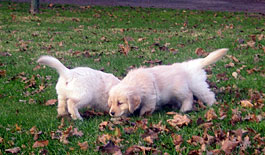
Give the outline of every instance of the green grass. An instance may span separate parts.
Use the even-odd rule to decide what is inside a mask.
[[[97,116],[86,119],[82,122],[78,121],[66,121],[65,130],[70,124],[84,132],[84,137],[70,137],[67,145],[61,143],[57,140],[51,140],[50,131],[56,131],[61,122],[56,117],[56,106],[45,106],[44,104],[47,100],[56,98],[55,86],[58,76],[55,70],[48,68],[34,69],[37,65],[36,60],[42,55],[51,55],[62,59],[62,63],[69,67],[86,66],[96,69],[102,69],[106,72],[110,72],[121,78],[125,76],[129,67],[133,65],[137,67],[150,64],[143,62],[147,60],[162,60],[162,64],[170,64],[176,62],[181,62],[193,58],[198,58],[194,51],[198,48],[202,48],[208,52],[221,48],[230,48],[228,55],[235,56],[240,62],[235,62],[227,56],[212,66],[212,75],[208,80],[216,84],[217,88],[212,88],[216,93],[216,98],[220,104],[212,106],[218,114],[222,105],[227,104],[227,117],[223,120],[213,120],[214,128],[220,128],[226,132],[240,128],[246,130],[250,128],[255,130],[261,137],[265,136],[265,124],[263,120],[259,122],[242,121],[231,126],[232,109],[238,108],[242,117],[251,114],[264,116],[265,108],[244,108],[239,104],[241,100],[250,100],[254,105],[258,101],[252,100],[249,93],[251,89],[264,97],[264,60],[265,38],[258,39],[261,35],[265,35],[264,30],[265,19],[263,15],[243,13],[200,11],[120,7],[92,7],[88,9],[82,9],[76,6],[56,5],[52,8],[42,5],[40,14],[32,15],[28,14],[29,4],[19,3],[1,2],[0,7],[0,71],[6,71],[0,77],[0,135],[4,140],[0,144],[0,154],[4,154],[7,148],[20,147],[23,154],[38,153],[41,148],[31,148],[34,142],[33,137],[28,131],[35,125],[42,133],[38,140],[49,140],[49,144],[44,148],[51,154],[99,154],[93,150],[103,144],[97,143],[97,136],[108,133],[114,136],[114,131],[107,130],[101,131],[97,128],[101,122],[110,120],[110,116]],[[199,117],[206,121],[204,115],[209,108],[197,112],[192,112],[187,114],[193,121],[190,125],[182,127],[180,131],[174,129],[165,121],[173,117],[165,114],[171,109],[159,111],[148,117],[148,124],[156,124],[160,121],[169,128],[171,132],[183,135],[183,154],[187,154],[192,150],[198,150],[201,146],[194,146],[186,142],[193,135],[203,135],[203,128],[198,128],[196,122]],[[134,134],[124,134],[124,126],[116,125],[121,131],[123,141],[119,144],[123,153],[132,145],[150,146],[140,137],[144,130],[139,128]],[[173,142],[170,133],[159,133],[159,139],[151,146],[165,153],[176,154]],[[128,37],[130,47],[133,47],[127,56],[121,53],[119,45],[124,44],[123,37]],[[247,151],[251,153],[259,148],[252,136],[251,145]],[[88,151],[81,151],[78,142],[88,141]],[[168,49],[172,48],[177,53],[164,50],[160,50],[155,44],[157,42],[161,47],[167,44]],[[236,80],[231,74],[244,65],[247,66],[240,70],[239,76]],[[256,36],[255,44],[252,48],[247,43],[252,40],[251,36]],[[219,149],[219,144],[207,146],[208,150]],[[144,119],[134,115],[130,121],[135,122]],[[229,80],[222,80],[218,75],[224,72]],[[35,79],[35,84],[27,88],[30,78]],[[229,68],[224,66],[232,61],[236,66]],[[258,70],[249,75],[246,70],[257,68]],[[45,89],[38,93],[39,85],[44,85]],[[231,91],[220,90],[227,87],[231,87]],[[16,124],[21,128],[20,132],[16,128]],[[84,56],[86,51],[90,56]],[[213,130],[208,133],[214,135]],[[143,41],[137,40],[144,37]],[[94,60],[101,58],[99,62]],[[240,151],[236,149],[234,153]],[[259,58],[254,59],[255,55]]]

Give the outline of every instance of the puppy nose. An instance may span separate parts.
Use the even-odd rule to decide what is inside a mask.
[[[115,115],[115,112],[110,112],[111,116]]]

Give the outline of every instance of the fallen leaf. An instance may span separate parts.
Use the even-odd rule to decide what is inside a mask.
[[[103,135],[98,136],[97,141],[98,141],[104,144],[108,144],[106,143],[111,139],[111,135],[107,134],[103,134]]]
[[[185,125],[187,125],[192,121],[185,115],[177,114],[175,115],[174,115],[173,119],[168,119],[167,121],[171,126],[176,127],[176,126],[181,127]]]
[[[82,131],[78,131],[77,127],[76,129],[75,127],[72,134],[73,136],[77,136],[82,137],[84,135]]]
[[[195,53],[199,56],[207,56],[209,54],[206,52],[201,48],[197,48],[195,51]]]
[[[0,139],[0,145],[4,140],[1,136]]]
[[[240,101],[242,107],[248,108],[252,108],[253,106],[253,105],[250,101],[246,100],[241,100],[243,101]]]
[[[251,40],[252,41],[247,42],[247,45],[253,48],[255,47],[255,41]]]
[[[142,154],[141,153],[145,155],[146,154],[152,153],[153,154],[158,154],[162,152],[156,149],[151,147],[147,147],[143,146],[134,145],[130,147],[126,150],[125,155],[138,154],[138,153]]]
[[[0,70],[0,77],[2,77],[6,76],[6,70]]]
[[[80,145],[81,150],[86,151],[88,148],[88,142],[86,141],[82,143],[78,142],[79,147]]]
[[[99,129],[100,131],[104,131],[109,123],[108,121],[104,121],[99,124]]]
[[[206,112],[205,117],[207,120],[208,121],[210,121],[217,118],[217,116],[213,108],[210,109]]]
[[[37,141],[34,143],[32,147],[34,148],[43,147],[47,146],[49,142],[48,140],[44,140],[42,141]]]
[[[117,137],[121,137],[121,133],[120,129],[116,127],[115,130],[114,135]]]
[[[43,155],[48,155],[49,154],[47,149],[40,149],[38,153],[38,154]]]
[[[171,136],[173,140],[173,143],[176,145],[181,145],[183,141],[183,139],[181,135],[176,134],[172,134]]]
[[[131,134],[136,132],[137,128],[133,127],[126,127],[123,129],[126,134]]]
[[[16,130],[17,131],[21,131],[21,127],[17,124],[15,124]]]
[[[54,104],[58,101],[55,99],[51,99],[49,100],[44,104],[47,106],[56,105]]]
[[[21,151],[20,147],[13,147],[15,148],[6,149],[5,152],[15,154],[19,153]]]
[[[237,72],[233,72],[232,75],[236,80],[238,76],[238,73]]]
[[[119,147],[115,145],[112,141],[108,141],[108,143],[106,145],[102,146],[99,147],[99,151],[101,151],[103,153],[114,154],[118,155],[122,155],[122,153]]]
[[[232,151],[236,148],[239,143],[238,141],[232,141],[228,139],[224,140],[226,141],[222,141],[221,145],[222,143],[221,149],[227,154],[231,154]]]

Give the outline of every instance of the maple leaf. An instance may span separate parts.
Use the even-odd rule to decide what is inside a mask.
[[[49,142],[48,140],[44,140],[42,141],[37,141],[34,143],[32,147],[34,148],[43,147],[47,146]]]
[[[45,104],[46,106],[55,105],[55,103],[58,101],[55,99],[52,99],[48,100]]]
[[[176,126],[181,127],[185,125],[187,125],[192,121],[185,115],[177,114],[175,115],[174,115],[173,119],[168,119],[167,121],[171,126],[176,127]]]
[[[206,112],[205,116],[208,122],[209,121],[210,121],[217,118],[217,116],[213,108],[210,109]]]
[[[15,154],[19,153],[21,151],[20,147],[13,147],[15,148],[6,149],[5,152]]]
[[[86,141],[82,143],[78,142],[79,147],[80,145],[81,150],[86,151],[88,148],[88,142]]]

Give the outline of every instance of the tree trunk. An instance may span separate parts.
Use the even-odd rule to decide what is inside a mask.
[[[35,14],[39,13],[39,7],[40,5],[39,0],[31,0],[31,9],[30,10],[31,14]]]

